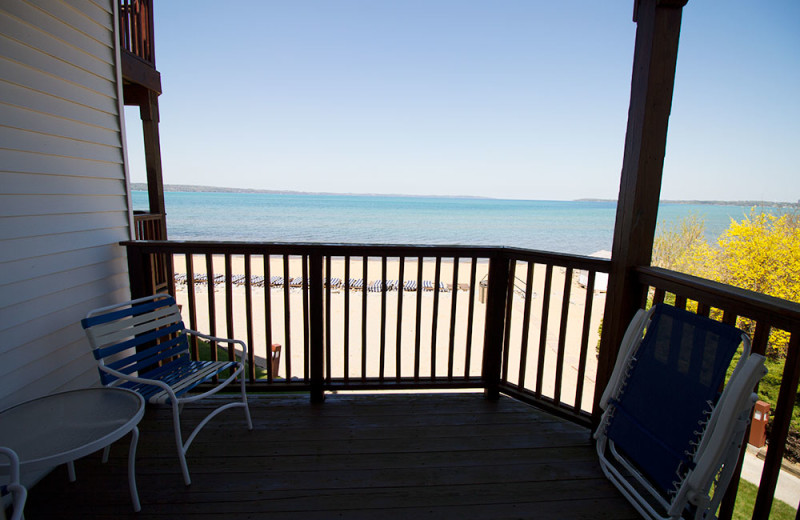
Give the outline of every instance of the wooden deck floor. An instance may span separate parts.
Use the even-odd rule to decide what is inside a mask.
[[[377,519],[412,518],[503,519],[507,518],[614,519],[638,518],[637,514],[601,473],[587,430],[505,397],[496,402],[486,401],[480,393],[432,394],[329,395],[324,405],[310,406],[307,395],[250,397],[255,430],[247,432],[240,408],[224,412],[202,431],[189,451],[189,467],[194,483],[184,487],[176,457],[168,409],[150,408],[142,421],[136,471],[142,506],[140,514],[133,514],[127,489],[126,464],[128,437],[113,446],[109,463],[101,465],[99,452],[76,463],[78,482],[68,483],[65,468],[58,468],[30,490],[26,517],[30,520],[41,518],[164,518]],[[184,424],[194,424],[207,408],[201,405],[184,410]]]

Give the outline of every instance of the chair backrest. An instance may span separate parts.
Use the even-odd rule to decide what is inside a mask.
[[[81,322],[89,340],[95,357],[99,364],[128,375],[142,375],[167,363],[171,365],[189,362],[188,341],[179,309],[173,297],[165,294],[159,294],[91,311]],[[113,384],[118,380],[114,375],[100,370],[101,383],[105,386]]]
[[[629,370],[618,396],[611,401],[614,409],[607,431],[608,437],[647,477],[650,481],[665,493],[674,492],[692,465],[692,457],[717,399],[728,368],[737,349],[742,342],[742,330],[668,305],[660,305],[654,310],[643,340],[634,353]]]

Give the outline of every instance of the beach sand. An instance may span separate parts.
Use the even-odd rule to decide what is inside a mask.
[[[450,369],[451,325],[454,297],[456,301],[454,330],[452,341],[452,372],[454,376],[480,376],[486,306],[481,300],[480,282],[487,275],[488,263],[478,261],[476,265],[472,330],[467,330],[470,292],[465,290],[438,292],[428,291],[386,291],[386,334],[383,375],[390,379],[397,375],[399,358],[401,376],[447,377]],[[224,284],[214,285],[214,330],[209,319],[209,297],[207,283],[195,283],[196,324],[189,324],[189,293],[186,284],[176,284],[177,298],[189,326],[221,336],[230,336],[246,341],[264,366],[268,342],[265,313],[268,303],[271,309],[271,342],[283,345],[279,377],[306,377],[306,355],[304,351],[303,294],[299,287],[288,291],[289,327],[287,340],[284,287],[252,287],[252,331],[247,330],[246,287],[234,284],[232,288],[233,327],[230,331],[225,322],[227,298]],[[340,378],[347,374],[353,378],[380,376],[380,361],[382,293],[341,289],[331,289],[330,309],[331,377]],[[535,265],[526,362],[520,371],[525,303],[524,293],[527,265],[520,262],[516,268],[517,288],[513,297],[507,368],[507,381],[535,390],[543,316],[545,265]],[[563,364],[561,401],[574,403],[577,380],[586,290],[577,283],[578,275],[576,271],[569,281],[570,292]],[[554,397],[559,337],[566,270],[555,266],[553,273],[541,387],[543,395]],[[595,346],[598,340],[598,329],[604,306],[605,294],[596,292],[594,296],[582,404],[588,410],[593,399],[596,364]],[[471,260],[459,262],[457,281],[453,279],[454,262],[450,258],[441,262],[440,279],[446,286],[464,287],[470,284]],[[361,256],[350,259],[349,278],[365,279],[365,283],[382,279],[380,258],[369,258],[365,267]],[[346,278],[344,258],[333,258],[327,278]],[[418,259],[405,259],[403,280],[416,280]],[[270,257],[269,276],[284,276],[283,257]],[[230,269],[233,276],[245,274],[244,257],[235,255],[230,258]],[[422,261],[422,279],[434,282],[436,262]],[[289,274],[291,278],[302,276],[301,257],[289,257]],[[251,276],[265,276],[263,256],[251,258]],[[389,258],[386,279],[399,279],[400,259]],[[215,275],[225,274],[225,256],[214,256],[212,269]],[[206,274],[205,257],[193,257],[194,276]],[[402,297],[400,356],[397,352],[398,304]],[[175,255],[175,273],[187,273],[184,256]],[[348,307],[348,356],[344,356],[346,298]],[[419,300],[420,330],[416,330],[417,304]],[[434,305],[437,309],[436,335],[433,331]],[[419,358],[415,351],[419,331]],[[366,320],[364,316],[364,297],[366,301]]]

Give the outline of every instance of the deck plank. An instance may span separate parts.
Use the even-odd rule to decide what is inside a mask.
[[[127,439],[112,447],[109,464],[101,465],[99,453],[77,462],[78,482],[68,483],[65,468],[58,468],[31,489],[26,518],[223,518],[234,514],[236,518],[321,519],[469,518],[482,519],[521,518],[638,518],[637,514],[603,476],[586,429],[503,396],[498,402],[486,401],[481,394],[400,394],[330,394],[323,405],[310,405],[307,395],[275,396],[250,395],[255,431],[246,431],[240,409],[226,412],[208,425],[190,449],[188,458],[193,484],[184,487],[176,457],[169,410],[162,408],[148,409],[142,424],[136,471],[143,511],[135,516],[131,511],[126,472]],[[211,404],[196,404],[184,410],[184,427],[199,420]]]

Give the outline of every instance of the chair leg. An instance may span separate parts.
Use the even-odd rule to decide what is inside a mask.
[[[172,402],[173,419],[174,431],[177,451],[185,484],[188,487],[191,483],[191,479],[189,475],[188,467],[185,454],[187,450],[183,442],[180,423],[180,411],[181,407],[176,403]]]
[[[242,400],[243,405],[245,413],[246,420],[248,425],[248,430],[253,430],[253,426],[245,389],[245,378],[243,372],[240,376],[240,380]]]

